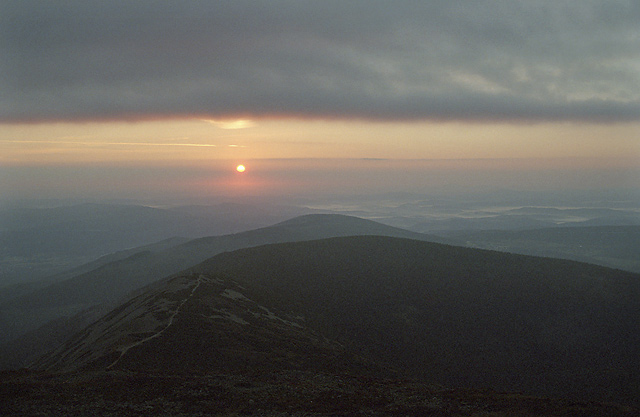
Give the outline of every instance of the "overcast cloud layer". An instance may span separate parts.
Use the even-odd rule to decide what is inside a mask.
[[[6,0],[0,6],[0,118],[1,122],[63,120],[142,119],[158,117],[246,117],[275,116],[442,120],[583,121],[603,122],[640,120],[640,2],[572,0],[421,1],[331,0],[138,1],[98,0],[68,1]]]

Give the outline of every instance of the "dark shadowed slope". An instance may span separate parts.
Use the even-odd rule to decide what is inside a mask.
[[[319,372],[283,371],[204,375],[157,374],[110,371],[105,372],[47,375],[26,372],[0,373],[0,415],[13,416],[99,417],[128,416],[163,416],[196,417],[208,416],[299,417],[373,416],[386,417],[415,416],[456,417],[638,417],[640,408],[592,401],[580,401],[534,397],[519,393],[457,389],[402,379],[392,379]]]
[[[598,398],[638,398],[640,362],[637,354],[640,350],[640,276],[634,274],[573,262],[474,250],[406,240],[372,237],[339,239],[264,247],[221,255],[198,267],[196,271],[229,275],[243,283],[256,285],[314,323],[315,328],[364,354],[379,358],[414,375],[451,385],[490,386],[500,389],[518,389],[550,395],[567,394]]]
[[[322,336],[308,327],[304,318],[279,309],[270,304],[264,305],[254,301],[259,295],[231,280],[203,275],[182,275],[153,285],[140,295],[123,304],[89,327],[56,351],[38,361],[35,367],[59,372],[79,370],[116,369],[173,374],[200,374],[227,372],[302,370],[328,371],[335,370],[362,372],[369,367],[364,361],[352,355],[341,345]]]
[[[157,283],[68,342],[64,347],[42,359],[37,366],[50,370],[71,370],[79,367],[139,370],[210,370],[268,366],[287,367],[331,366],[351,372],[355,363],[366,368],[371,363],[415,377],[452,386],[483,387],[556,396],[631,402],[638,400],[639,376],[640,276],[633,274],[580,263],[469,249],[405,239],[372,236],[340,238],[257,247],[220,254],[182,275]]]
[[[101,265],[95,269],[13,299],[0,305],[0,342],[8,342],[54,319],[71,316],[87,308],[103,303],[116,303],[130,292],[154,281],[192,266],[220,252],[271,243],[307,240],[336,236],[363,235],[382,235],[404,237],[422,240],[443,241],[440,238],[412,232],[349,216],[337,215],[306,215],[268,227],[236,234],[196,239],[183,244],[166,248],[161,246],[148,246],[124,259]],[[0,367],[24,366],[26,360],[37,352],[24,348],[24,344],[34,347],[47,345],[45,335],[49,330],[44,329],[21,340],[19,344],[6,344],[0,347],[1,356],[15,358],[24,356],[22,360],[5,363],[0,359]],[[86,314],[81,316],[90,322],[97,318]]]

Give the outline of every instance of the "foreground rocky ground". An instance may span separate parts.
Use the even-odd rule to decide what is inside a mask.
[[[27,371],[0,373],[0,416],[272,416],[445,416],[500,417],[506,416],[629,417],[640,415],[640,409],[610,404],[539,398],[520,394],[502,393],[489,390],[454,390],[407,380],[397,380],[298,372],[290,372],[263,374],[209,375],[203,376],[157,375],[111,372],[58,375],[35,374]]]

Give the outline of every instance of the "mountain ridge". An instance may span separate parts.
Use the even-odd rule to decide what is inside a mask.
[[[355,363],[374,364],[420,379],[463,388],[489,387],[534,394],[628,402],[637,397],[637,351],[640,340],[635,330],[640,323],[640,278],[635,274],[569,261],[508,254],[391,237],[359,236],[267,245],[222,253],[188,270],[151,285],[137,296],[141,306],[150,299],[149,287],[170,301],[149,304],[148,308],[183,302],[168,330],[123,353],[116,363],[120,370],[161,372],[179,369],[226,369],[222,364],[259,363],[268,366],[271,357],[280,369],[295,362],[301,371],[315,363],[294,349],[297,345],[304,352],[314,351],[307,342],[285,343],[294,323],[321,337],[315,340],[328,340],[344,348],[349,357],[363,360],[342,362],[349,372]],[[51,356],[45,356],[38,366],[51,371],[72,370],[98,349],[103,369],[114,363],[118,354],[117,344],[92,345],[90,336],[80,334]],[[140,327],[132,320],[113,323],[103,319],[103,328],[119,326],[138,330],[118,333],[118,340],[140,341],[159,333],[162,327]],[[162,286],[178,280],[191,284],[181,289],[184,298],[174,298]],[[331,348],[322,355],[332,363],[345,356]],[[196,277],[205,277],[208,286],[195,288]],[[191,359],[175,358],[175,351],[192,353]],[[101,334],[99,322],[89,334]],[[277,333],[266,335],[259,332],[271,329]],[[188,294],[197,295],[188,302]]]
[[[83,273],[7,301],[0,306],[0,325],[5,315],[7,323],[2,326],[5,345],[1,349],[4,358],[17,358],[5,363],[0,358],[0,367],[23,367],[36,353],[34,347],[47,344],[35,339],[46,340],[47,327],[37,330],[50,320],[72,316],[98,304],[114,305],[129,293],[154,281],[193,266],[220,252],[270,243],[315,239],[324,237],[365,234],[383,234],[446,242],[451,240],[412,232],[371,221],[350,216],[330,214],[313,214],[292,219],[270,226],[234,234],[193,239],[178,245],[169,245],[165,248],[161,244],[141,246],[142,251],[125,251],[127,256],[109,263],[97,263],[95,269],[88,271],[80,269]],[[20,340],[20,345],[8,345],[11,339],[15,340],[29,331],[33,332]],[[98,318],[88,314],[79,315],[87,324]],[[57,328],[55,340],[59,340],[61,330]]]

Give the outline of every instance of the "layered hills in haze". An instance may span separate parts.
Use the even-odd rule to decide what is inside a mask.
[[[622,226],[557,227],[526,230],[491,230],[458,232],[449,234],[469,246],[525,254],[569,259],[637,272],[640,272],[640,226],[626,225]]]
[[[267,226],[296,216],[315,212],[309,208],[267,204],[253,204],[223,203],[211,206],[183,206],[167,208],[125,204],[107,204],[86,203],[69,206],[41,207],[26,207],[0,206],[0,286],[16,283],[36,282],[57,273],[61,273],[108,253],[149,244],[177,236],[192,238],[233,233]]]
[[[453,240],[413,232],[350,216],[314,214],[297,217],[272,226],[234,234],[189,240],[175,239],[107,256],[82,267],[74,269],[78,273],[42,288],[9,298],[0,304],[0,328],[4,347],[0,347],[1,354],[0,367],[8,368],[24,366],[47,345],[58,343],[68,334],[93,321],[106,312],[104,305],[113,306],[130,292],[164,277],[195,265],[221,252],[271,243],[299,241],[338,236],[361,235],[381,235],[442,242],[449,242]],[[55,323],[38,330],[40,326],[57,319]],[[72,320],[66,318],[80,314]]]

